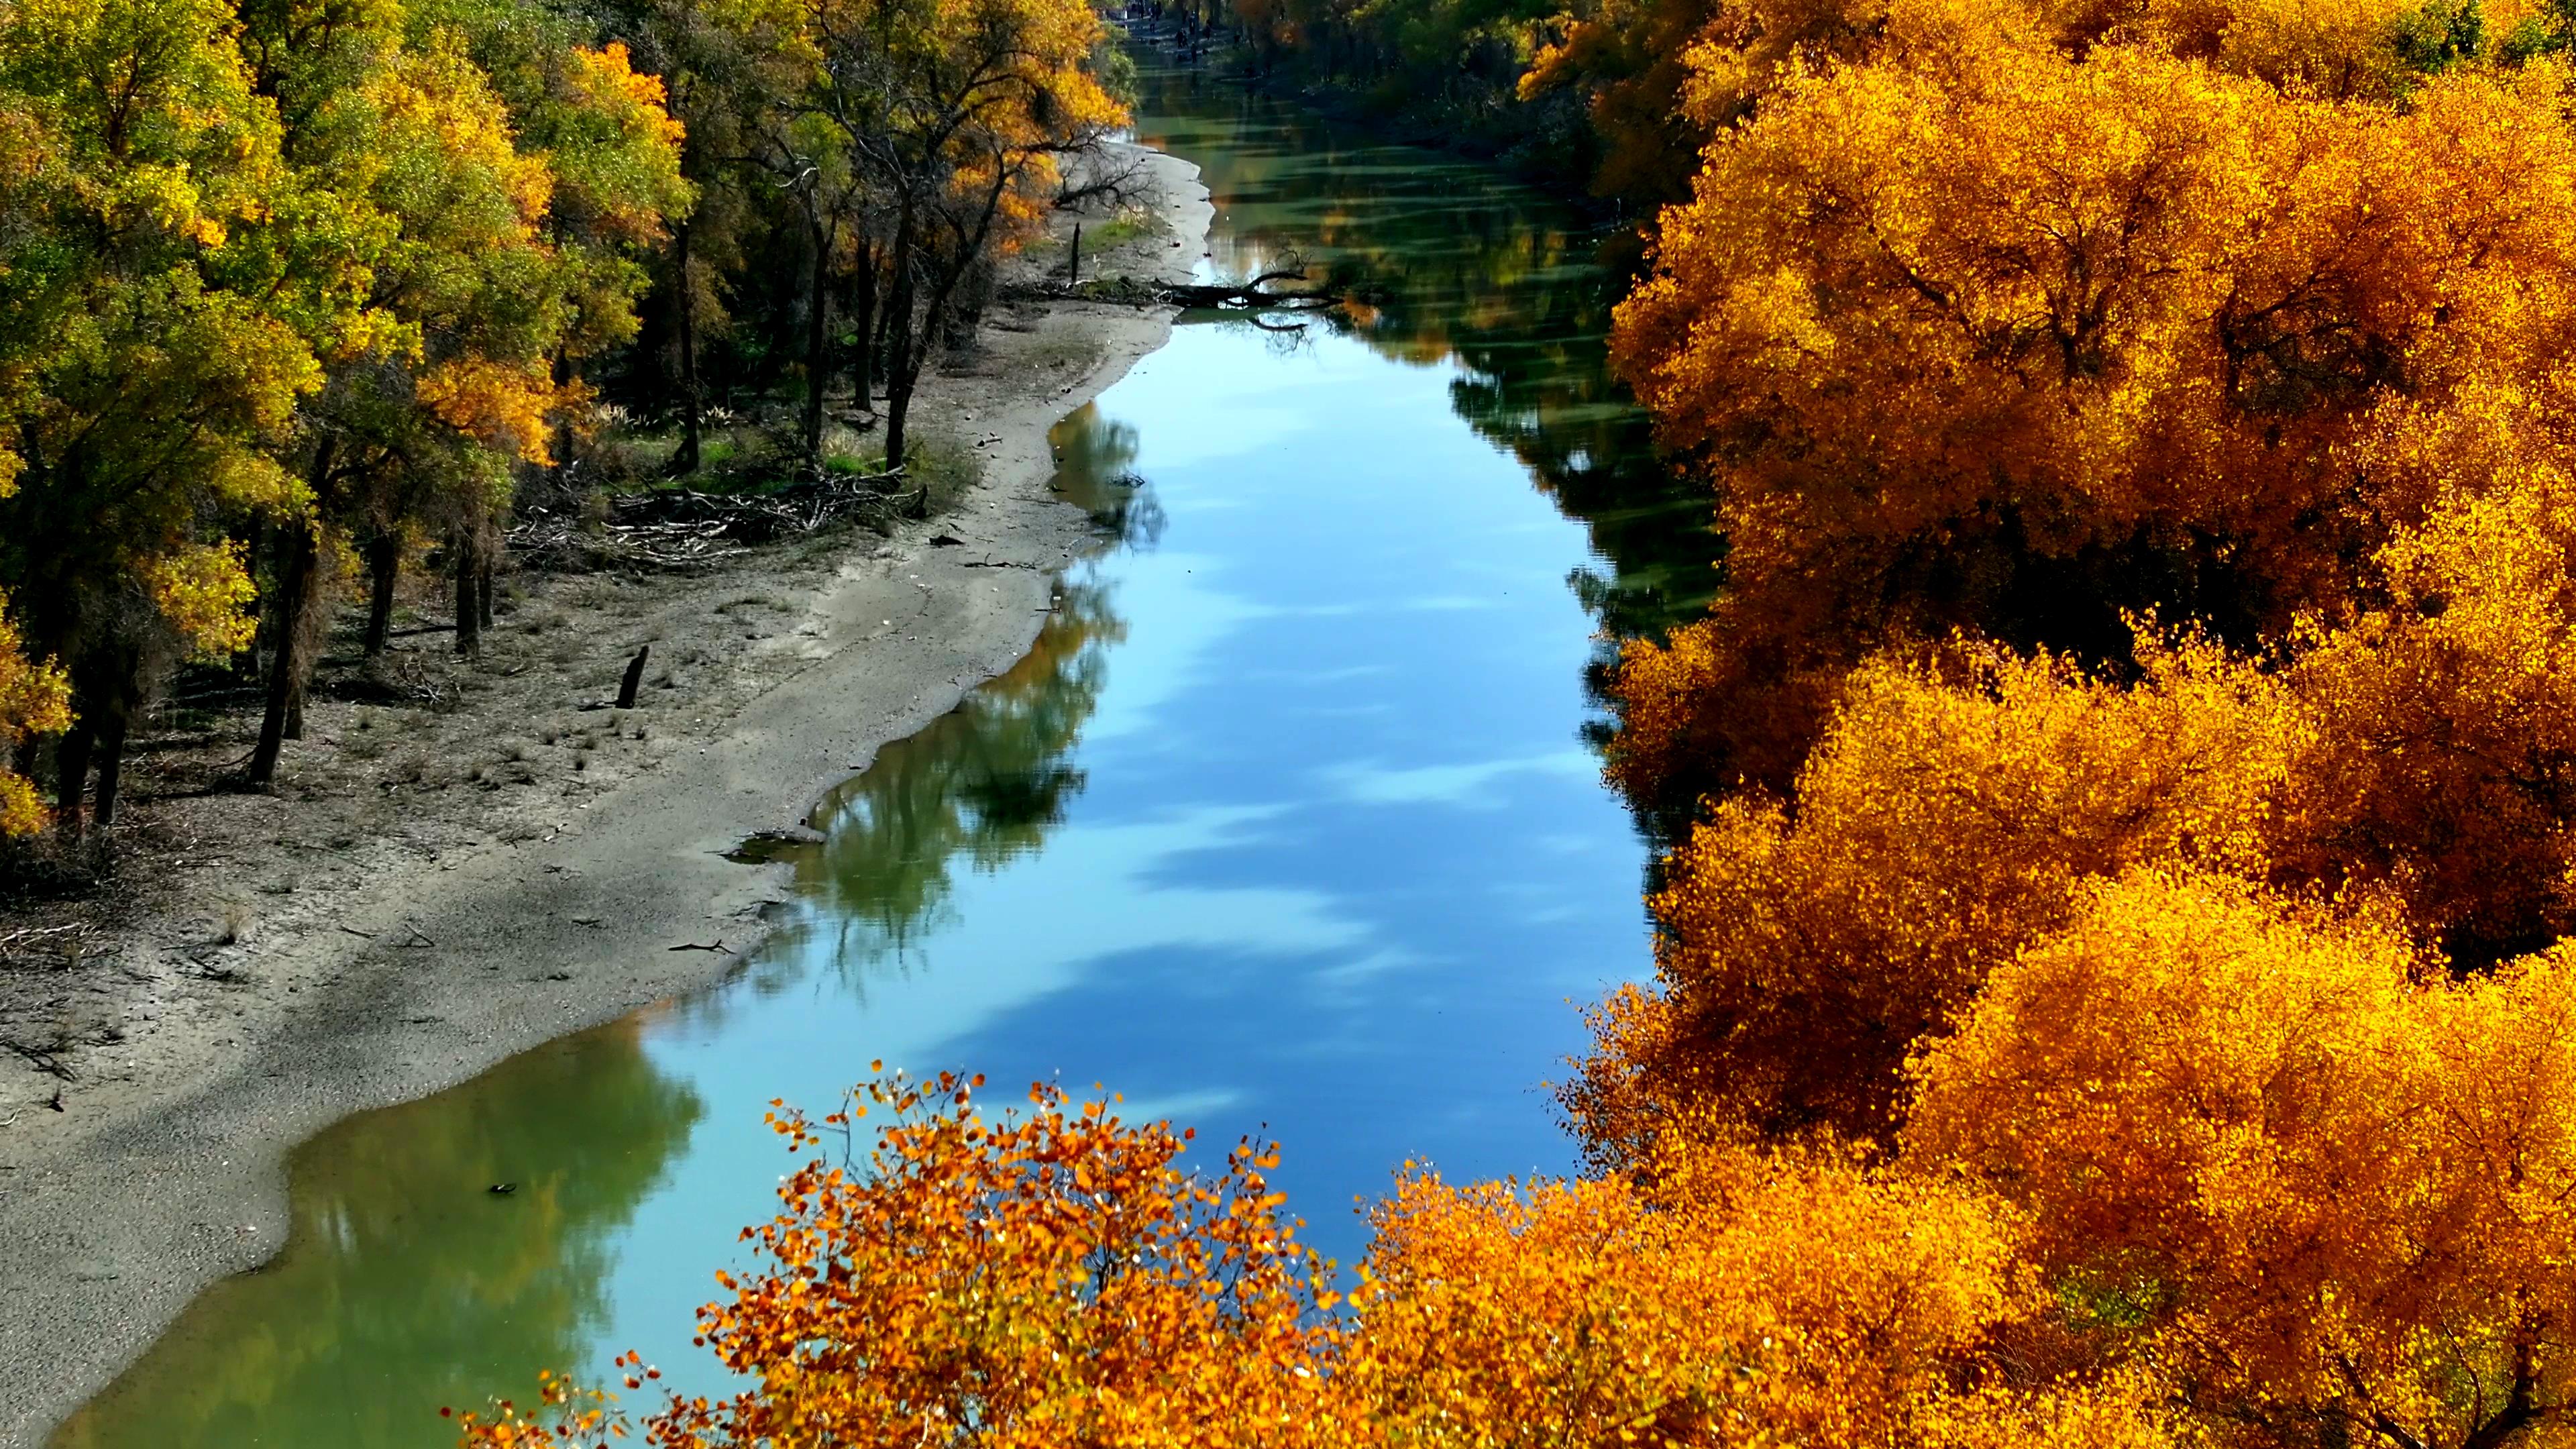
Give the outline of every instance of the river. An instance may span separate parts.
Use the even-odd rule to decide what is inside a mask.
[[[814,820],[827,843],[790,850],[795,886],[773,941],[722,987],[526,1053],[443,1095],[340,1123],[291,1158],[292,1239],[267,1268],[217,1285],[54,1441],[63,1448],[270,1445],[373,1449],[450,1443],[436,1409],[527,1392],[541,1366],[603,1379],[608,1356],[635,1347],[686,1386],[719,1387],[687,1334],[743,1224],[767,1217],[785,1157],[761,1117],[773,1096],[828,1110],[871,1060],[1123,1091],[1131,1115],[1170,1115],[1216,1143],[1265,1132],[1285,1144],[1277,1182],[1321,1248],[1348,1263],[1367,1239],[1354,1207],[1411,1157],[1459,1178],[1568,1171],[1573,1159],[1545,1085],[1583,1038],[1578,1006],[1647,967],[1643,840],[1598,776],[1586,679],[1600,629],[1633,631],[1697,609],[1711,581],[1700,504],[1665,478],[1603,360],[1609,289],[1578,219],[1482,165],[1389,145],[1182,70],[1146,69],[1139,138],[1200,163],[1218,209],[1204,273],[1244,277],[1292,251],[1362,281],[1367,304],[1286,332],[1200,315],[1056,432],[1060,486],[1116,540],[1059,581],[1059,602],[1029,657],[835,793]]]

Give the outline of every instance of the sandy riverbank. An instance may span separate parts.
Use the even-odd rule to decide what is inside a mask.
[[[1064,302],[1000,317],[975,368],[933,380],[920,416],[983,453],[983,481],[955,510],[892,536],[765,550],[705,578],[654,581],[621,607],[615,581],[586,580],[533,599],[515,648],[483,661],[492,682],[440,723],[450,739],[494,742],[444,810],[401,811],[421,767],[367,753],[402,724],[353,706],[315,706],[312,747],[290,757],[287,799],[235,796],[170,806],[163,876],[90,954],[0,982],[0,1024],[57,1024],[71,1080],[0,1066],[0,1449],[26,1449],[130,1360],[211,1280],[265,1261],[284,1241],[286,1151],[340,1116],[436,1092],[519,1050],[719,979],[761,936],[760,907],[783,894],[780,873],[723,859],[746,835],[797,826],[820,794],[1023,655],[1049,606],[1051,575],[1097,538],[1087,517],[1051,496],[1048,429],[1168,336],[1166,312]],[[1153,156],[1161,234],[1134,243],[1101,270],[1179,276],[1200,256],[1211,212],[1194,166]],[[599,669],[648,638],[670,672],[637,712],[577,712]],[[547,676],[541,619],[598,643]]]

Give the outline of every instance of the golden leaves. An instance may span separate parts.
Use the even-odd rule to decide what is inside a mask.
[[[1666,862],[1667,886],[1649,902],[1666,929],[1658,950],[1659,994],[1622,993],[1595,1017],[1601,1044],[1567,1096],[1595,1149],[1620,1157],[1667,1104],[1700,1106],[1780,1134],[1820,1124],[1864,1136],[1884,1131],[1899,1104],[1898,1068],[1911,1044],[1971,1000],[1990,965],[2061,918],[2074,882],[2144,861],[2183,858],[2259,873],[2289,763],[2314,731],[2279,681],[2203,641],[2158,642],[2150,633],[2138,645],[2143,679],[2125,689],[2048,658],[2029,660],[1960,640],[1917,661],[1888,655],[1864,663],[1843,682],[1840,704],[1794,781],[1795,816],[1756,790],[1721,800]]]
[[[2454,985],[2388,922],[2339,918],[2234,882],[2156,870],[2091,887],[2071,924],[1999,969],[1964,1029],[1926,1052],[1908,1149],[1927,1170],[1953,1163],[2030,1209],[2035,1260],[2101,1298],[2126,1297],[2140,1333],[2186,1394],[2286,1424],[2353,1393],[2432,1443],[2472,1442],[2499,1406],[2452,1394],[2454,1375],[2534,1376],[2533,1389],[2558,1393],[2571,1350],[2563,1260],[2576,1162],[2564,1124],[2576,1106],[2576,984],[2558,954],[2519,963],[2491,979]]]
[[[1319,1263],[1297,1243],[1262,1175],[1275,1156],[1251,1143],[1238,1144],[1219,1175],[1191,1175],[1178,1164],[1184,1140],[1165,1124],[1127,1124],[1103,1101],[1072,1103],[1054,1087],[1032,1087],[1028,1108],[989,1119],[973,1104],[973,1081],[945,1074],[921,1081],[881,1077],[862,1092],[886,1122],[860,1160],[843,1124],[778,1111],[771,1125],[803,1159],[781,1187],[779,1217],[750,1231],[764,1266],[724,1280],[731,1298],[702,1310],[698,1331],[720,1360],[758,1385],[721,1403],[673,1400],[648,1428],[653,1443],[813,1442],[909,1444],[948,1438],[970,1424],[992,1444],[1215,1444],[1277,1438],[1305,1381],[1292,1372],[1320,1341],[1307,1313]]]
[[[446,424],[491,449],[538,465],[550,461],[548,420],[564,400],[541,360],[512,361],[468,355],[437,366],[420,378],[416,387],[422,405]]]
[[[139,570],[155,606],[196,657],[211,662],[224,661],[250,645],[257,623],[251,608],[258,591],[248,573],[246,548],[236,540],[207,545],[191,544],[145,558]]]
[[[12,745],[30,736],[59,732],[71,724],[68,680],[51,661],[30,661],[24,656],[22,636],[8,615],[8,599],[0,594],[0,740]],[[41,828],[44,818],[42,805],[32,785],[5,764],[8,756],[0,756],[0,836],[27,834]]]
[[[1652,1200],[1624,1182],[1451,1185],[1411,1172],[1374,1214],[1375,1241],[1344,1311],[1264,1180],[1276,1153],[1242,1142],[1217,1175],[1185,1173],[1169,1124],[1125,1124],[1109,1103],[1033,1087],[1028,1110],[989,1120],[972,1107],[971,1084],[945,1076],[868,1082],[859,1094],[893,1119],[868,1146],[790,1110],[771,1124],[804,1159],[781,1187],[779,1216],[753,1229],[761,1266],[720,1280],[731,1297],[701,1310],[700,1338],[752,1386],[721,1402],[675,1395],[641,1427],[647,1442],[673,1449],[748,1443],[1275,1446],[1813,1445],[2165,1443],[2136,1391],[2115,1378],[1966,1387],[1988,1342],[2046,1309],[2018,1255],[2019,1218],[1972,1192],[1875,1173],[1838,1154],[1764,1154],[1741,1148],[1695,1155]],[[566,1445],[616,1433],[606,1400],[544,1376],[538,1412],[463,1416],[468,1445]],[[616,1365],[630,1391],[655,1375],[630,1354]]]
[[[1955,9],[1913,4],[1891,11],[1883,52],[1864,63],[1780,72],[1755,115],[1711,143],[1694,201],[1664,214],[1656,272],[1620,308],[1616,350],[1665,437],[1707,472],[1728,546],[1728,589],[1707,629],[1629,651],[1619,695],[1636,724],[1612,764],[1634,795],[1667,801],[1729,786],[1738,773],[1784,788],[1843,670],[1890,640],[1960,627],[2099,636],[2112,609],[2158,604],[2158,586],[2281,637],[2300,608],[2330,606],[2364,583],[2354,565],[2431,503],[2440,453],[2394,442],[2452,419],[2509,413],[2558,439],[2576,317],[2576,147],[2549,92],[2526,76],[2455,73],[2415,85],[2405,109],[2327,102],[2140,46],[2102,45],[2074,60],[2026,22],[1958,23]]]
[[[686,212],[688,189],[680,176],[681,123],[668,113],[663,78],[634,70],[626,45],[614,42],[600,49],[576,48],[569,53],[562,81],[564,114],[549,159],[578,195],[582,212],[603,238],[632,243],[658,242],[665,233],[665,217]]]

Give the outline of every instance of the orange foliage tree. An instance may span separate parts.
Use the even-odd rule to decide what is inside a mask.
[[[2487,978],[2456,986],[2387,921],[2368,911],[2332,917],[2241,884],[2162,869],[2090,887],[2069,925],[1998,968],[1960,1032],[1925,1052],[1907,1148],[1918,1170],[1984,1183],[2029,1212],[2031,1257],[2057,1282],[2077,1324],[2159,1364],[2182,1401],[2227,1407],[2217,1438],[2235,1444],[2378,1442],[2392,1449],[2553,1442],[2576,1401],[2576,1274],[2563,1247],[2576,1231],[2576,986],[2564,951],[2516,962]]]
[[[1102,1101],[1075,1103],[1053,1087],[1032,1088],[1026,1110],[990,1119],[972,1104],[975,1082],[944,1074],[926,1080],[876,1079],[848,1109],[815,1120],[784,1110],[772,1123],[803,1160],[781,1187],[778,1218],[743,1235],[762,1250],[758,1271],[719,1278],[733,1297],[701,1310],[700,1335],[723,1363],[755,1384],[723,1401],[676,1397],[645,1426],[654,1445],[957,1443],[968,1437],[999,1445],[1296,1442],[1321,1323],[1312,1316],[1322,1263],[1298,1243],[1263,1175],[1276,1157],[1251,1143],[1237,1145],[1220,1174],[1200,1179],[1178,1166],[1188,1134],[1121,1121]],[[598,1399],[550,1378],[540,1414],[465,1415],[467,1443],[567,1443],[606,1425]],[[860,1161],[851,1132],[873,1106],[893,1117]]]
[[[2049,1301],[2023,1258],[2021,1217],[1984,1193],[1866,1171],[1836,1153],[1697,1157],[1651,1200],[1623,1182],[1451,1185],[1411,1175],[1376,1213],[1377,1238],[1345,1312],[1262,1175],[1274,1156],[1246,1142],[1208,1179],[1179,1170],[1186,1135],[1035,1087],[1027,1109],[991,1120],[971,1105],[972,1082],[945,1074],[923,1082],[878,1079],[862,1095],[895,1116],[861,1164],[848,1144],[860,1107],[812,1121],[790,1110],[773,1120],[804,1160],[780,1188],[781,1213],[744,1235],[762,1249],[757,1271],[719,1277],[733,1297],[701,1310],[702,1341],[751,1385],[722,1401],[678,1394],[640,1425],[643,1441],[673,1449],[720,1445],[1547,1445],[1575,1443],[2027,1446],[2155,1448],[2172,1442],[2138,1375],[2074,1368],[2047,1353]],[[606,1395],[546,1374],[533,1412],[506,1405],[461,1416],[467,1446],[604,1444],[634,1428]],[[659,1373],[621,1357],[630,1391]]]
[[[1689,1155],[1649,1198],[1627,1181],[1449,1186],[1430,1176],[1409,1177],[1375,1213],[1378,1233],[1326,1381],[1346,1442],[1371,1445],[1754,1444],[2096,1445],[2138,1449],[2171,1442],[2132,1377],[2071,1371],[2045,1350],[2047,1302],[2021,1256],[2019,1218],[1979,1193],[1862,1170],[1838,1155],[1723,1150]]]
[[[1993,963],[2063,920],[2075,884],[2144,861],[2187,859],[2254,876],[2266,867],[2279,795],[2310,724],[2280,682],[2204,642],[2141,646],[2145,678],[2122,688],[2055,661],[1960,645],[1921,662],[1877,658],[1852,673],[1840,710],[1795,781],[1795,813],[1758,791],[1723,800],[1666,862],[1666,886],[1649,901],[1660,923],[1657,991],[1622,987],[1592,1013],[1598,1046],[1564,1094],[1590,1150],[1605,1167],[1632,1161],[1674,1125],[1710,1111],[1769,1135],[1883,1133],[1895,1116],[1908,1049],[1970,1001]]]
[[[2339,609],[2340,625],[2312,624],[2288,679],[2310,706],[2317,737],[2294,771],[2296,832],[2278,846],[2278,877],[2335,887],[2351,881],[2387,890],[2403,902],[2413,928],[2465,969],[2538,948],[2576,927],[2576,599],[2569,594],[2571,547],[2576,547],[2576,491],[2560,467],[2516,466],[2451,489],[2423,523],[2403,530],[2378,554],[2363,606]]]
[[[2297,610],[2337,600],[2356,583],[2351,564],[2429,505],[2422,475],[2383,440],[2453,412],[2514,407],[2557,448],[2576,290],[2576,144],[2559,118],[2555,69],[2438,78],[2397,110],[2308,99],[2148,49],[2103,45],[2078,62],[2022,24],[1963,25],[1929,5],[1895,12],[1882,60],[1787,78],[1750,121],[1713,141],[1692,202],[1665,214],[1656,273],[1621,307],[1616,352],[1669,442],[1707,471],[1729,543],[1726,593],[1712,618],[1669,647],[1629,645],[1621,694],[1637,702],[1612,764],[1640,798],[1688,801],[1743,774],[1785,785],[1842,669],[1893,632],[1970,626],[2030,643],[2116,654],[2119,609],[2167,605],[2241,633],[2284,631]]]
[[[2138,643],[2127,680],[1981,646],[1874,657],[1849,673],[1784,802],[1751,789],[1714,802],[1664,864],[1657,988],[1625,988],[1594,1012],[1599,1044],[1566,1097],[1604,1163],[1632,1158],[1670,1116],[1710,1110],[1776,1135],[1824,1122],[1843,1132],[1880,1135],[1902,1110],[1898,1062],[1971,1003],[1991,967],[2062,922],[2084,883],[2156,861],[2185,863],[2325,900],[2362,892],[2389,902],[2414,943],[2464,972],[2548,945],[2576,929],[2576,605],[2576,496],[2556,465],[2502,461],[2454,427],[2440,432],[2440,500],[2357,569],[2355,598],[2305,615],[2286,643],[2258,659],[2203,641]]]

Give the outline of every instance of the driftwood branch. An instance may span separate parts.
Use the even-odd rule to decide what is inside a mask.
[[[1065,179],[1053,201],[1055,208],[1066,209],[1088,205],[1120,206],[1137,201],[1148,188],[1148,170],[1142,157],[1135,157],[1113,165],[1090,164],[1069,168]]]
[[[1277,266],[1265,270],[1239,284],[1167,284],[1157,289],[1163,300],[1187,307],[1262,310],[1281,308],[1317,308],[1333,306],[1339,298],[1318,290],[1272,290],[1271,283],[1308,280],[1308,270],[1302,259],[1291,254]]]
[[[1277,310],[1311,311],[1332,308],[1343,300],[1342,290],[1328,281],[1302,289],[1278,289],[1274,283],[1312,281],[1304,261],[1292,255],[1278,265],[1240,283],[1149,283],[1129,277],[1101,278],[1077,286],[1060,277],[1041,282],[1027,283],[1014,289],[1019,295],[1142,306],[1175,304],[1186,308],[1246,312]]]

